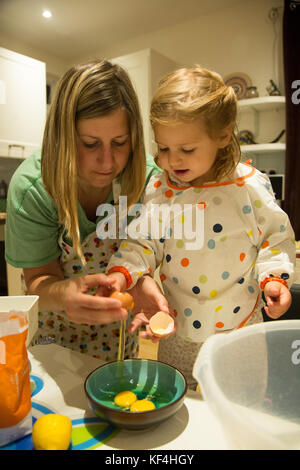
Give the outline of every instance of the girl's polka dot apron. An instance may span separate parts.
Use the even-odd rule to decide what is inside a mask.
[[[174,366],[183,372],[190,386],[196,383],[192,375],[193,364],[204,341],[213,334],[225,333],[263,320],[261,309],[265,306],[259,286],[260,277],[273,272],[275,258],[276,264],[275,274],[287,280],[292,269],[291,260],[294,252],[293,233],[287,217],[276,204],[271,186],[265,176],[248,165],[239,164],[235,178],[231,181],[200,186],[183,186],[180,182],[169,180],[169,175],[165,173],[152,177],[147,187],[144,200],[147,208],[138,220],[145,233],[143,244],[128,240],[122,244],[118,256],[124,259],[111,258],[110,267],[122,265],[129,271],[134,283],[158,263],[160,267],[160,277],[164,293],[172,309],[177,322],[177,334],[163,340],[159,342],[158,359]],[[153,206],[171,208],[173,212],[173,224],[167,224],[158,214],[159,230],[152,235],[152,220],[156,220]],[[189,231],[179,230],[185,224],[185,218],[190,221],[191,230],[202,242],[200,247],[187,248],[185,244],[191,240]],[[183,212],[182,208],[187,208],[187,213]]]

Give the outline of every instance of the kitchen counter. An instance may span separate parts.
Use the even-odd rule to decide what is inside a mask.
[[[86,376],[101,364],[99,360],[54,344],[38,345],[29,349],[29,357],[31,365],[31,380],[35,382],[36,390],[33,390],[32,401],[33,416],[37,418],[43,414],[51,412],[64,414],[73,420],[72,449],[88,449],[117,451],[118,450],[133,450],[167,449],[171,450],[222,449],[228,449],[227,443],[220,424],[198,392],[188,391],[181,409],[173,416],[164,422],[147,430],[135,431],[119,430],[103,422],[100,434],[101,421],[90,410],[83,386]]]

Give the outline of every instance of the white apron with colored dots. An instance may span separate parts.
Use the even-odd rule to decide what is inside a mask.
[[[79,324],[69,321],[64,311],[56,312],[39,310],[39,324],[37,332],[33,339],[32,344],[43,343],[54,341],[59,345],[100,359],[107,362],[117,359],[119,342],[119,334],[120,322],[114,322],[109,324],[99,325],[95,325]],[[59,245],[61,249],[60,264],[66,278],[75,278],[83,275],[99,273],[104,273],[110,257],[118,248],[119,240],[113,239],[99,239],[95,231],[87,236],[82,243],[82,247],[86,262],[84,266],[72,247],[63,240],[62,234],[59,240]],[[128,334],[128,327],[132,320],[133,316],[131,312],[129,312],[127,323],[125,342],[125,349],[124,358],[136,357],[138,352],[138,332]],[[114,182],[113,187],[114,200],[117,201],[119,196],[119,184]],[[116,214],[118,214],[118,207],[115,206]],[[95,289],[90,291],[91,295]]]
[[[201,186],[184,185],[178,180],[170,179],[167,172],[152,177],[146,188],[144,198],[145,209],[138,219],[128,227],[128,233],[139,232],[139,237],[133,236],[122,242],[118,254],[110,259],[108,268],[127,270],[134,286],[142,275],[152,272],[159,266],[163,290],[178,324],[176,334],[160,341],[157,358],[178,368],[185,374],[189,385],[193,386],[196,382],[192,375],[193,364],[202,344],[212,334],[226,332],[261,321],[264,303],[259,284],[271,274],[281,277],[290,285],[293,280],[293,265],[295,253],[294,234],[287,216],[276,203],[270,182],[266,176],[249,165],[239,163],[234,179],[218,183],[208,183]]]

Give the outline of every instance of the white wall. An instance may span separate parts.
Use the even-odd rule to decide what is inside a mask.
[[[5,35],[0,32],[0,47],[2,47],[10,50],[27,56],[41,61],[46,63],[46,71],[50,74],[56,76],[60,76],[65,72],[69,65],[67,61],[64,61],[49,53],[38,48],[38,46],[32,46],[26,43],[26,41],[22,42],[10,36]]]
[[[283,0],[245,0],[231,8],[219,9],[214,12],[187,22],[182,23],[128,40],[105,50],[91,51],[90,57],[101,56],[107,58],[112,58],[147,48],[152,48],[180,64],[189,66],[197,63],[217,71],[223,76],[227,75],[233,72],[243,72],[250,76],[254,85],[257,85],[261,95],[267,95],[265,87],[269,84],[271,77],[282,89],[283,84],[282,59],[279,67],[281,72],[275,76],[273,69],[273,26],[268,17],[268,13],[273,6],[283,5]],[[280,35],[278,43],[281,44],[281,24],[283,9],[280,9],[280,19],[277,25]],[[85,59],[88,57],[81,57],[80,61]],[[281,47],[278,54],[282,54]]]
[[[79,62],[94,57],[112,58],[149,48],[154,49],[177,63],[188,66],[197,63],[217,71],[225,76],[233,72],[242,72],[248,74],[252,80],[253,84],[257,85],[260,95],[267,95],[266,88],[271,77],[279,86],[283,94],[283,87],[282,42],[281,27],[283,8],[280,9],[280,19],[276,26],[280,34],[278,39],[279,49],[279,68],[275,74],[273,64],[273,27],[268,17],[268,13],[273,6],[283,5],[284,0],[245,0],[232,7],[217,10],[213,13],[198,17],[191,21],[185,22],[128,40],[109,48],[101,49],[94,48],[88,56],[79,56],[75,62]],[[46,62],[47,66],[47,73],[60,76],[75,61],[65,62],[46,52],[34,47],[16,41],[0,34],[0,46],[10,49]]]

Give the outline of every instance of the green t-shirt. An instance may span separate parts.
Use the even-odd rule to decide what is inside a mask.
[[[39,267],[46,264],[60,257],[61,252],[58,242],[62,229],[58,222],[58,211],[52,199],[43,186],[41,175],[41,154],[39,150],[28,158],[18,167],[11,180],[9,187],[7,201],[7,210],[5,244],[5,258],[8,263],[19,268]],[[95,223],[90,221],[79,204],[78,212],[80,233],[82,242],[90,233],[96,231],[97,219]],[[155,164],[152,156],[147,155],[146,168],[146,185],[151,176],[162,171]],[[113,198],[112,192],[108,198],[107,203],[111,203]]]

